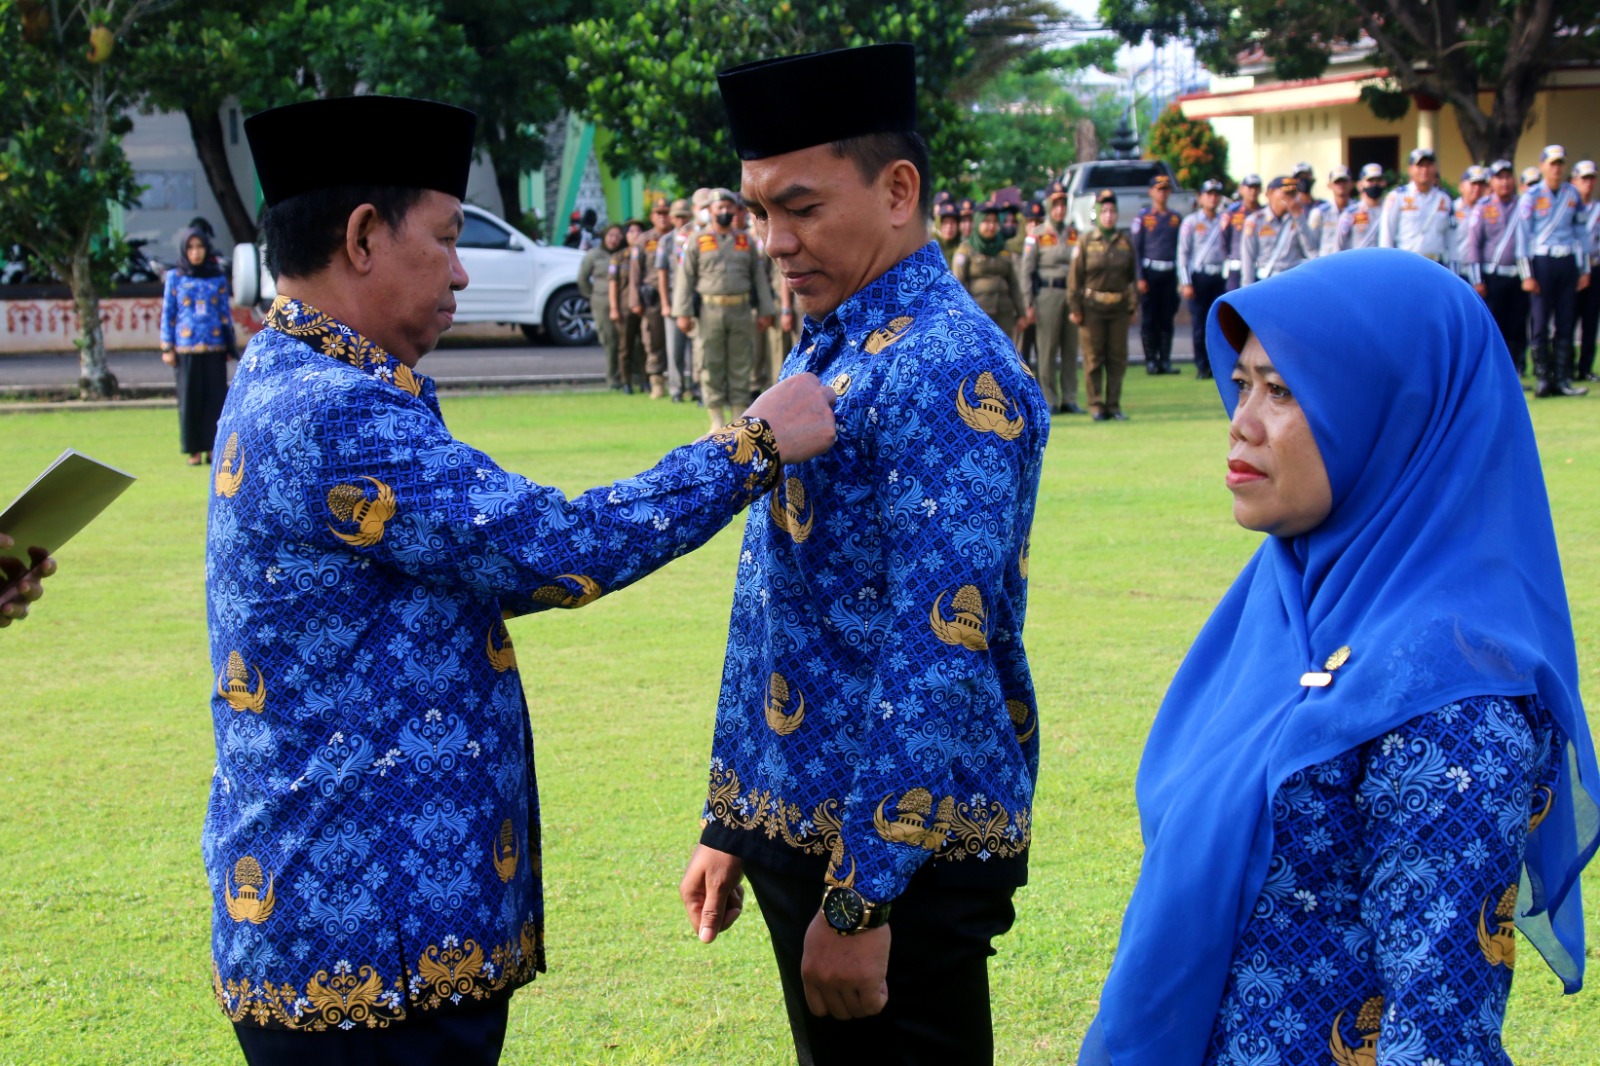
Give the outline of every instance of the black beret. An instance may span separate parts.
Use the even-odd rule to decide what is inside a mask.
[[[916,128],[915,50],[910,43],[891,43],[757,61],[720,72],[717,78],[737,155],[743,160],[756,160],[868,134],[914,132]]]
[[[470,110],[429,100],[369,95],[304,102],[264,111],[245,119],[245,128],[265,202],[270,207],[302,193],[338,186],[367,185],[430,189],[464,199],[473,153],[476,114]]]

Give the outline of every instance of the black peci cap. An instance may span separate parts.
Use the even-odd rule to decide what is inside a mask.
[[[758,61],[719,72],[717,78],[737,155],[743,160],[756,160],[868,134],[916,132],[915,50],[910,43],[890,43]]]
[[[432,189],[465,199],[477,117],[471,110],[433,101],[400,97],[369,95],[304,102],[264,111],[248,117],[244,124],[265,202],[269,207],[306,192],[339,186],[369,185]],[[338,146],[336,151],[322,150],[329,144]]]

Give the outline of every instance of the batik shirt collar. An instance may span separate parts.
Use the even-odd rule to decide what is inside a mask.
[[[265,326],[293,337],[317,351],[385,382],[413,396],[422,396],[425,385],[431,385],[431,379],[417,373],[379,345],[333,317],[301,301],[279,294],[265,317]]]
[[[900,261],[848,298],[819,322],[807,316],[800,345],[802,352],[820,342],[831,342],[842,339],[864,344],[870,335],[904,313],[940,276],[949,272],[938,243],[931,241]]]

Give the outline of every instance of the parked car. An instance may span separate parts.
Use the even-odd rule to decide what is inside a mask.
[[[1061,180],[1068,193],[1068,219],[1082,232],[1087,232],[1095,226],[1094,196],[1101,189],[1110,188],[1116,193],[1120,226],[1127,228],[1137,214],[1148,202],[1148,192],[1151,181],[1157,174],[1164,174],[1173,181],[1174,189],[1168,199],[1168,208],[1184,217],[1195,209],[1195,194],[1178,189],[1176,179],[1166,162],[1155,160],[1097,160],[1068,166]]]
[[[530,341],[542,338],[553,345],[568,346],[594,344],[596,337],[589,301],[578,293],[577,280],[582,253],[572,249],[550,246],[523,234],[490,213],[470,204],[463,205],[464,225],[456,247],[471,282],[457,296],[456,324],[488,322],[518,324]],[[245,306],[270,303],[277,293],[272,277],[265,269],[262,253],[255,245],[241,244],[234,249],[233,291],[235,303]]]

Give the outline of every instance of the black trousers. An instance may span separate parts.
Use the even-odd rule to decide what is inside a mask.
[[[1194,295],[1190,302],[1192,341],[1196,369],[1198,377],[1209,378],[1212,374],[1206,343],[1206,323],[1212,304],[1225,292],[1225,282],[1221,275],[1195,273],[1190,277]]]
[[[1525,373],[1528,342],[1528,294],[1523,290],[1521,278],[1486,274],[1483,278],[1486,290],[1485,301],[1497,325],[1519,375]]]
[[[1147,373],[1159,373],[1169,371],[1174,328],[1174,320],[1180,306],[1179,289],[1175,270],[1167,271],[1146,270],[1143,275],[1149,290],[1139,296],[1140,332]]]
[[[1531,297],[1531,338],[1536,360],[1536,372],[1542,380],[1570,381],[1574,375],[1573,351],[1577,290],[1577,267],[1574,257],[1535,256],[1532,260],[1532,273],[1541,290]]]
[[[506,1034],[510,997],[505,997],[485,1007],[468,1007],[413,1019],[373,1030],[360,1025],[348,1030],[333,1029],[322,1032],[306,1032],[235,1025],[236,1033],[248,1066],[497,1066]]]
[[[1591,271],[1589,286],[1576,294],[1577,346],[1577,377],[1583,378],[1594,373],[1597,347],[1596,331],[1600,326],[1600,295],[1595,288],[1600,272]]]
[[[819,879],[799,877],[747,862],[744,867],[771,935],[799,1066],[990,1066],[994,1058],[987,961],[995,952],[990,942],[1009,930],[1015,918],[1011,887],[954,887],[936,884],[926,868],[913,877],[906,891],[892,903],[887,1007],[878,1016],[842,1021],[812,1015],[807,1007],[800,973],[806,931],[819,909],[823,886]]]

